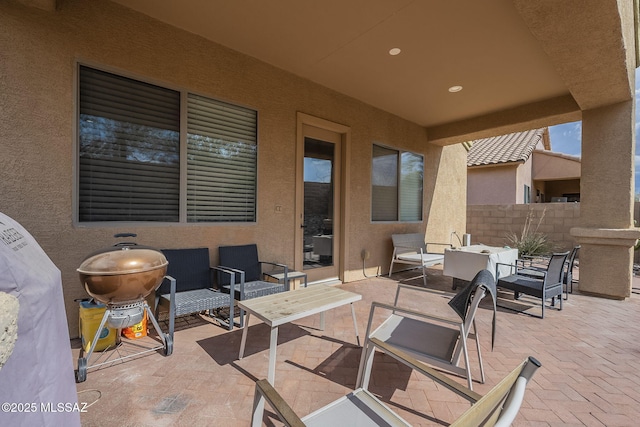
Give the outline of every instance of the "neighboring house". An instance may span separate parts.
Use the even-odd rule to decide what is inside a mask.
[[[547,127],[543,128],[472,141],[470,145],[467,161],[467,201],[469,205],[492,204],[512,204],[558,202],[574,202],[580,200],[580,158],[551,151],[551,144]]]

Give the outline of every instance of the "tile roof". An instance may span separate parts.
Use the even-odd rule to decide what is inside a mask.
[[[476,140],[473,141],[469,150],[467,160],[467,166],[476,166],[496,164],[516,162],[525,162],[531,155],[538,143],[542,141],[546,128],[537,129],[494,137]]]

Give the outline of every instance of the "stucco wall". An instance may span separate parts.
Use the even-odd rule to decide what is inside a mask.
[[[525,203],[524,193],[525,195],[524,186],[526,185],[530,187],[530,193],[532,197],[534,197],[534,193],[531,176],[532,162],[532,157],[530,156],[524,164],[519,165],[516,169],[516,179],[515,186],[516,194],[515,203]]]
[[[412,232],[426,230],[447,242],[450,229],[463,230],[465,223],[465,151],[460,145],[445,147],[428,145],[426,129],[216,44],[106,1],[60,1],[58,11],[49,12],[8,1],[0,2],[0,156],[3,160],[0,210],[23,224],[34,236],[62,272],[65,299],[71,336],[77,335],[77,304],[72,300],[88,296],[81,287],[75,270],[87,254],[114,243],[113,233],[127,231],[138,233],[138,242],[157,247],[209,247],[215,265],[218,245],[257,242],[261,259],[294,263],[295,206],[296,112],[302,112],[351,127],[350,178],[345,184],[349,194],[348,217],[350,232],[344,275],[346,281],[364,278],[361,251],[366,248],[372,255],[367,261],[368,274],[387,270],[391,252],[390,235],[395,232]],[[75,172],[75,69],[78,61],[174,88],[184,88],[193,92],[257,109],[259,116],[257,223],[253,224],[204,225],[200,224],[85,226],[73,223]],[[373,141],[425,154],[425,180],[424,221],[415,223],[373,224],[370,219],[371,154]]]
[[[492,246],[503,246],[509,244],[506,238],[507,232],[521,233],[527,217],[531,211],[534,218],[531,224],[538,225],[538,219],[542,218],[538,231],[547,235],[549,241],[555,243],[555,250],[569,250],[576,244],[574,239],[569,232],[570,228],[579,226],[580,203],[546,203],[542,204],[488,205],[467,206],[467,233],[472,234],[472,244],[481,243]]]
[[[581,175],[581,165],[580,160],[567,158],[560,155],[539,151],[534,151],[533,155],[532,172],[534,179],[539,180],[554,180],[579,179]]]
[[[568,180],[564,181],[548,181],[545,186],[545,200],[550,201],[552,197],[563,197],[563,194],[580,194],[580,180]]]
[[[509,204],[517,202],[516,184],[517,178],[517,165],[503,165],[498,167],[482,167],[469,169],[467,173],[467,182],[468,204],[472,205],[483,204]]]
[[[466,227],[466,201],[467,195],[466,174],[457,172],[466,170],[466,150],[460,145],[447,147],[432,147],[428,152],[425,165],[425,180],[426,184],[425,193],[426,201],[425,216],[428,220],[426,228],[426,240],[432,242],[451,243],[451,233],[455,230],[461,237]],[[391,252],[389,252],[389,261],[391,256]]]

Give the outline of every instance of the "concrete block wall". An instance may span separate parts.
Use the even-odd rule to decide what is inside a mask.
[[[507,236],[510,232],[521,234],[528,216],[531,215],[532,230],[537,227],[537,232],[546,234],[548,238],[555,246],[554,251],[569,250],[576,244],[569,231],[573,227],[578,226],[580,214],[580,203],[541,203],[539,204],[493,205],[467,205],[467,233],[471,234],[471,244],[484,244],[492,246],[502,246],[509,245]]]

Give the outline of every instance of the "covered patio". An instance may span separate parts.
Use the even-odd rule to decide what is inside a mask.
[[[393,233],[423,233],[428,241],[450,243],[451,236],[466,232],[466,141],[582,119],[581,221],[569,234],[582,248],[580,293],[571,296],[562,312],[550,311],[544,321],[506,311],[499,312],[496,348],[489,351],[489,312],[479,312],[488,380],[476,390],[486,391],[529,354],[543,363],[530,388],[518,422],[524,425],[633,425],[639,418],[638,303],[633,291],[632,255],[640,230],[633,225],[635,130],[634,72],[638,63],[638,0],[520,0],[450,1],[394,0],[301,2],[297,0],[262,1],[82,0],[8,0],[0,2],[0,155],[4,164],[0,211],[27,228],[59,270],[70,339],[78,336],[78,300],[87,296],[76,270],[88,253],[113,244],[116,232],[137,233],[138,243],[163,249],[209,247],[212,265],[218,265],[219,246],[257,243],[262,260],[280,262],[309,275],[309,282],[331,283],[364,296],[355,306],[362,334],[372,300],[392,301],[397,281],[372,276],[386,273],[392,250],[389,239]],[[247,425],[255,380],[267,376],[268,333],[254,318],[244,360],[237,361],[241,330],[228,331],[198,319],[177,332],[172,356],[157,354],[88,374],[87,381],[78,385],[80,402],[92,403],[82,415],[83,425]],[[326,331],[318,331],[316,317],[282,327],[275,387],[303,415],[347,392],[354,386],[360,350],[354,346],[351,312],[343,306],[327,313]],[[384,357],[378,357],[372,390],[416,426],[454,420],[468,405]],[[310,236],[305,233],[309,181],[330,197]],[[332,164],[307,181],[306,160]],[[452,283],[434,270],[429,285],[449,292]],[[442,298],[419,305],[437,311]],[[202,126],[211,110],[216,126]],[[240,118],[241,132],[215,133],[233,128]],[[35,344],[18,340],[23,349]]]
[[[525,394],[525,401],[513,426],[631,426],[640,416],[640,368],[636,350],[640,335],[640,300],[635,293],[625,301],[587,297],[574,290],[561,311],[549,310],[544,320],[502,309],[498,311],[495,349],[491,351],[490,341],[492,312],[488,306],[478,312],[477,318],[487,376],[485,384],[474,383],[474,389],[483,395],[529,354],[539,359],[543,366],[535,375]],[[174,354],[168,357],[156,354],[97,371],[89,371],[86,382],[78,384],[79,400],[92,405],[80,416],[85,427],[113,424],[127,426],[245,426],[249,424],[255,381],[267,376],[269,338],[268,327],[258,321],[251,321],[245,358],[238,360],[241,330],[228,331],[199,318],[189,318],[176,333]],[[319,317],[315,316],[281,327],[275,387],[299,415],[305,415],[349,392],[354,387],[361,351],[355,344],[351,314],[347,305],[327,312],[325,331],[319,331]],[[375,357],[371,390],[414,426],[440,425],[450,422],[469,407],[468,403],[379,352]],[[364,298],[355,305],[360,330],[363,335],[372,301],[392,302],[397,284],[395,280],[380,277],[344,284],[341,288],[362,294]],[[401,304],[444,314],[450,312],[445,298],[429,296],[418,300],[403,299]],[[442,275],[439,268],[431,268],[428,287],[451,292],[451,278]],[[272,412],[267,412],[266,425],[281,425]],[[475,354],[471,354],[473,374],[478,375]],[[407,282],[422,287],[422,279],[414,279]],[[467,381],[451,376],[463,385]]]
[[[350,282],[386,269],[391,255],[389,240],[392,233],[422,232],[433,242],[449,242],[453,231],[463,235],[466,227],[466,141],[573,121],[582,120],[581,218],[570,237],[582,246],[583,292],[621,300],[630,296],[633,246],[640,233],[633,224],[635,122],[634,83],[638,54],[638,0],[613,0],[429,2],[407,0],[366,2],[329,1],[306,9],[296,0],[280,0],[277,8],[261,2],[203,2],[143,1],[13,0],[0,3],[0,25],[6,29],[0,43],[3,55],[0,147],[8,168],[0,210],[28,228],[61,271],[70,335],[77,334],[77,299],[86,297],[75,271],[86,255],[113,242],[113,235],[122,231],[138,233],[140,243],[160,248],[209,247],[214,265],[218,246],[258,242],[262,256],[300,270],[308,267],[308,247],[317,240],[318,258],[331,256],[331,266],[308,270],[310,281]],[[189,165],[187,139],[197,130],[187,130],[187,100],[229,108],[253,118],[249,139],[233,134],[213,143],[223,158],[196,180],[198,164]],[[323,141],[333,149],[333,196],[322,215],[311,219],[305,201],[305,162],[326,160],[324,145],[306,141]],[[128,94],[125,83],[170,94],[170,122],[152,125],[156,103],[146,92],[142,108],[112,103]],[[419,165],[411,194],[398,191],[401,174],[380,166],[380,159],[406,157]],[[231,145],[252,155],[235,159],[251,171],[229,181]],[[218,200],[230,188],[249,188],[231,208]],[[141,135],[110,139],[110,135],[141,125]],[[209,185],[213,201],[192,199]],[[115,131],[103,134],[97,123],[113,124]],[[147,168],[168,168],[143,177]],[[121,166],[132,176],[120,181]]]

